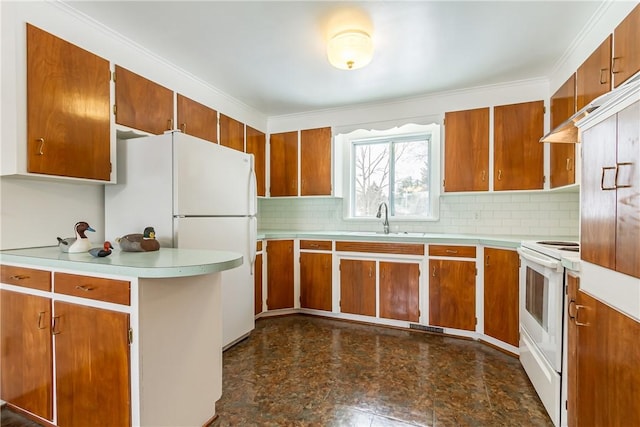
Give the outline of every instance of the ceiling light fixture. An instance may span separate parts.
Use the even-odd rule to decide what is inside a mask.
[[[360,30],[346,30],[336,34],[328,41],[327,52],[329,62],[337,68],[345,70],[353,70],[364,67],[371,61],[373,54],[373,44],[370,36],[367,32]]]

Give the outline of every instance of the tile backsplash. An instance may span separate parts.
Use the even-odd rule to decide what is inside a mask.
[[[451,195],[442,196],[440,200],[440,218],[436,221],[395,221],[391,217],[390,222],[392,231],[528,236],[578,236],[579,226],[579,192],[546,192],[471,194]],[[259,200],[258,220],[259,230],[319,231],[382,231],[381,221],[377,219],[356,220],[343,218],[343,198],[265,198]]]

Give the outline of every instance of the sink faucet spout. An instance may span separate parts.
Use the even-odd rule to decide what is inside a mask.
[[[382,207],[384,206],[385,210],[384,211],[384,217],[383,224],[384,234],[389,234],[389,229],[388,210],[388,206],[386,202],[382,202],[378,207],[378,210],[376,216],[377,218],[381,218],[382,214]]]

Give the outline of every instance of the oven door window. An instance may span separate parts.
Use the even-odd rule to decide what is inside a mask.
[[[526,274],[525,308],[538,323],[542,327],[544,331],[548,332],[548,288],[549,284],[548,280],[545,276],[531,268],[527,266]]]

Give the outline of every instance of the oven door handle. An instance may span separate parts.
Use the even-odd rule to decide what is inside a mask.
[[[539,255],[535,252],[523,247],[518,247],[517,251],[520,256],[527,260],[544,266],[549,268],[554,269],[558,272],[563,272],[563,267],[560,261],[550,258],[544,257]]]

